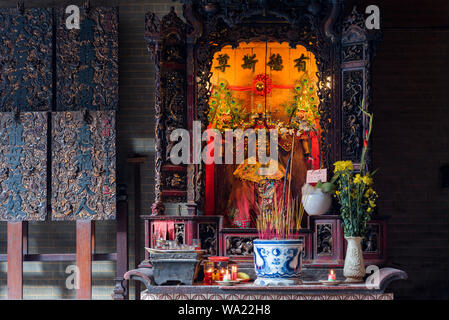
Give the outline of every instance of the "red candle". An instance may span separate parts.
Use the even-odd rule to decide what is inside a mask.
[[[333,269],[331,269],[328,275],[328,281],[336,281],[336,275]]]
[[[226,270],[223,268],[222,267],[219,273],[219,279],[217,280],[222,281],[223,281],[224,276],[227,271],[228,270]]]
[[[231,268],[231,279],[232,281],[236,281],[237,279],[237,265],[232,265]]]
[[[204,274],[204,284],[209,285],[213,284],[212,283],[212,278],[213,270],[214,269],[210,268],[206,270]]]

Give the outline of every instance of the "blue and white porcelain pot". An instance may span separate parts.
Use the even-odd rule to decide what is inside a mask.
[[[255,281],[255,285],[277,286],[288,285],[301,284],[300,278],[302,262],[303,241],[302,239],[294,240],[263,240],[257,239],[253,241],[254,249],[255,269],[257,277]]]

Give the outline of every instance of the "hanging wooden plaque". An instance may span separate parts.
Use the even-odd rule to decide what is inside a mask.
[[[22,11],[15,9],[0,8],[0,111],[45,111],[50,110],[52,101],[52,58],[53,18],[51,9],[32,8]]]
[[[41,112],[24,112],[19,114],[9,113],[0,113],[0,221],[38,221],[45,220],[47,207],[47,113]]]
[[[79,111],[75,112],[53,112],[52,118],[52,220],[104,220],[115,219],[116,205],[116,168],[115,157],[116,153],[115,142],[115,111],[92,111],[84,112]]]
[[[63,9],[57,10],[56,54],[57,84],[56,111],[71,111],[84,109],[95,110],[117,110],[118,103],[118,8],[94,8],[88,9],[80,8],[80,29],[67,29],[66,23],[67,15]]]

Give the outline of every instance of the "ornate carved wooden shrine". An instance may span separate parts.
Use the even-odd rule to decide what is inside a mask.
[[[166,16],[159,18],[153,13],[147,13],[145,23],[145,38],[156,65],[156,124],[155,128],[156,158],[155,200],[152,207],[152,216],[146,217],[146,246],[153,245],[155,230],[167,230],[168,223],[174,223],[172,236],[190,245],[192,238],[200,238],[203,246],[211,254],[226,255],[241,263],[252,262],[252,240],[257,237],[256,228],[230,222],[225,212],[228,206],[219,204],[233,189],[226,189],[225,174],[216,166],[211,170],[203,163],[173,165],[169,154],[175,142],[169,141],[173,129],[186,128],[192,136],[194,129],[194,121],[201,121],[201,130],[216,124],[217,103],[215,98],[227,88],[228,103],[240,111],[237,101],[245,91],[253,90],[252,99],[259,99],[263,92],[257,93],[257,79],[269,79],[272,88],[295,90],[294,83],[275,83],[283,71],[309,77],[312,91],[316,92],[315,114],[318,149],[312,146],[313,156],[302,150],[312,160],[319,159],[321,166],[328,168],[328,175],[332,170],[332,164],[338,160],[353,160],[357,166],[363,145],[363,135],[366,120],[359,108],[364,100],[367,108],[371,110],[370,72],[371,62],[379,36],[378,31],[365,29],[364,15],[354,10],[344,17],[344,2],[304,0],[288,1],[227,1],[185,0],[183,8],[184,20],[177,16],[173,9]],[[345,245],[337,208],[333,208],[328,214],[316,217],[306,217],[302,224],[301,236],[305,242],[304,267],[343,266]],[[376,214],[369,224],[369,232],[363,244],[367,264],[382,264],[386,260],[385,219]],[[255,87],[241,85],[242,78],[253,72]],[[251,99],[250,110],[258,107]],[[267,119],[267,98],[263,116]],[[231,110],[226,115],[235,120]],[[307,67],[317,71],[307,73]],[[264,47],[266,54],[260,55]]]

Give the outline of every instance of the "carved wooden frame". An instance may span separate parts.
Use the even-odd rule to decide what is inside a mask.
[[[329,165],[333,161],[331,148],[333,144],[333,121],[335,117],[332,113],[332,99],[334,95],[331,88],[326,85],[327,80],[335,78],[335,66],[336,62],[332,54],[337,46],[324,33],[318,18],[309,12],[305,12],[301,17],[293,22],[288,22],[268,24],[244,24],[245,20],[259,13],[259,8],[242,12],[238,19],[234,18],[233,23],[225,22],[222,15],[217,14],[204,20],[203,29],[209,31],[203,33],[199,39],[194,53],[195,57],[196,77],[196,120],[201,121],[203,131],[207,127],[209,106],[211,67],[214,54],[219,51],[225,46],[230,45],[235,48],[242,42],[261,41],[288,42],[291,47],[301,45],[314,54],[317,62],[318,72],[318,93],[320,100],[319,108],[321,115],[321,126],[323,130],[321,138],[321,145],[326,147],[322,149],[322,156],[326,159],[325,164]],[[199,165],[195,183],[195,201],[200,208],[203,203],[204,193],[204,180],[203,167]],[[285,12],[279,7],[265,13],[278,17],[285,18]],[[187,16],[187,20],[194,17]],[[332,15],[327,18],[331,19]]]
[[[281,0],[282,4],[274,5],[273,1],[257,1],[245,0],[238,6],[230,0],[204,2],[199,0],[181,0],[184,4],[183,10],[186,23],[176,16],[173,8],[161,21],[154,13],[147,13],[145,24],[146,28],[145,37],[148,45],[148,49],[155,59],[156,67],[156,94],[155,99],[156,119],[155,136],[156,140],[155,183],[155,201],[152,207],[152,214],[157,215],[164,214],[162,187],[163,183],[161,174],[166,160],[164,153],[167,131],[164,107],[168,89],[161,82],[161,77],[167,70],[184,69],[186,77],[185,106],[187,114],[184,125],[192,134],[192,124],[195,119],[201,121],[203,131],[207,127],[209,106],[211,67],[214,54],[227,45],[237,47],[241,42],[260,41],[288,42],[291,47],[301,45],[314,54],[317,62],[318,94],[320,99],[319,110],[321,114],[321,153],[324,165],[330,168],[333,162],[342,159],[342,134],[345,129],[342,119],[342,110],[340,105],[343,97],[342,67],[353,68],[352,64],[342,64],[342,44],[353,43],[352,35],[358,33],[364,39],[365,55],[356,63],[364,69],[363,78],[363,95],[368,106],[370,101],[370,61],[374,53],[373,41],[377,32],[368,33],[361,24],[363,16],[355,11],[343,21],[340,14],[344,6],[340,1],[316,2],[294,2]],[[205,167],[201,164],[187,165],[187,182],[186,189],[182,191],[187,203],[189,214],[196,214],[202,211],[205,191]],[[174,35],[178,45],[185,48],[185,55],[181,62],[167,63],[167,57],[164,53],[168,44],[168,39]]]

